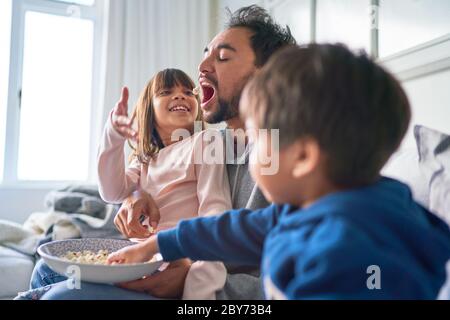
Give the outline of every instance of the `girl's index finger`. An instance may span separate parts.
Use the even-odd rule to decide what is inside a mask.
[[[129,90],[126,86],[122,88],[122,92],[120,100],[120,103],[127,107],[128,105],[129,94]]]
[[[129,91],[127,87],[123,87],[122,90],[121,96],[119,102],[117,103],[116,114],[119,115],[128,116],[128,105]]]

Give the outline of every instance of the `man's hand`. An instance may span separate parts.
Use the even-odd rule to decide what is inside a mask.
[[[115,130],[123,137],[127,139],[137,140],[138,133],[132,128],[132,124],[134,120],[134,118],[129,119],[128,114],[128,105],[129,91],[127,87],[123,87],[121,97],[119,101],[116,105],[112,113],[112,123]]]
[[[123,202],[113,222],[121,233],[128,238],[147,238],[153,234],[141,224],[141,216],[145,216],[149,218],[150,224],[153,229],[156,229],[160,219],[159,209],[151,196],[140,190],[135,192]]]
[[[185,280],[191,264],[190,259],[181,259],[170,263],[168,267],[164,270],[148,277],[130,282],[119,284],[119,287],[126,289],[140,292],[144,292],[158,298],[175,299],[181,298],[183,293]]]

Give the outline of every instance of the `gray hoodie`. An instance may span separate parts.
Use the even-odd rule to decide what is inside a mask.
[[[227,157],[227,168],[233,209],[245,208],[254,210],[257,209],[267,207],[269,204],[252,178],[248,169],[249,155],[251,147],[248,144],[244,153],[235,157]],[[223,289],[216,294],[217,300],[260,300],[264,299],[264,294],[261,282],[259,269],[252,267],[225,264],[228,272],[226,282]],[[225,149],[228,156],[231,154],[234,155],[234,140],[226,130],[223,131],[226,143]]]

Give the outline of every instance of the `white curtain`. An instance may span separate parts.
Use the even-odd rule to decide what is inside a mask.
[[[179,68],[186,72],[196,81],[198,73],[197,68],[203,56],[203,50],[210,38],[216,31],[214,12],[214,0],[109,0],[106,7],[107,15],[107,40],[104,45],[103,68],[103,75],[104,81],[100,99],[100,106],[102,106],[102,124],[120,96],[121,87],[125,85],[130,88],[129,110],[133,108],[139,94],[145,85],[156,72],[165,68]]]

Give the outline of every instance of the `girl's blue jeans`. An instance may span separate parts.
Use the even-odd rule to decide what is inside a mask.
[[[82,282],[79,289],[73,288],[67,277],[60,275],[53,270],[40,259],[33,270],[29,291],[20,293],[15,299],[18,300],[154,300],[157,299],[148,294],[124,289],[111,285]]]

